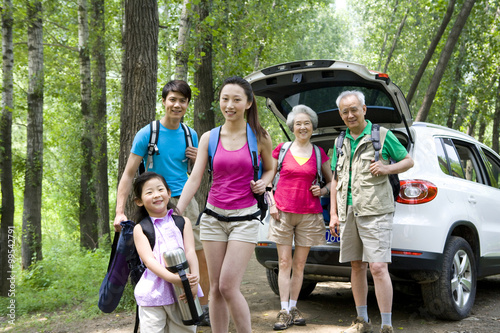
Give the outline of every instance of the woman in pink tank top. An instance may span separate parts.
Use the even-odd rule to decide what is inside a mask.
[[[256,244],[259,224],[257,204],[253,194],[262,194],[274,176],[271,138],[258,121],[257,107],[251,86],[247,81],[239,77],[230,77],[224,81],[219,96],[220,109],[225,120],[221,128],[217,150],[213,163],[213,182],[210,190],[206,209],[200,220],[201,237],[206,255],[210,280],[210,294],[209,309],[212,332],[228,332],[230,314],[238,332],[251,332],[251,319],[248,305],[240,290],[241,281]],[[197,157],[192,173],[185,185],[177,206],[179,210],[183,211],[198,189],[208,161],[210,132],[205,132],[200,140]],[[247,121],[257,138],[259,155],[262,160],[263,171],[261,179],[254,181],[253,174],[254,173],[247,140]]]

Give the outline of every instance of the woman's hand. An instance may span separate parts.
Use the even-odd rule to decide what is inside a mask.
[[[271,206],[270,205],[269,211],[271,216],[275,221],[279,222],[280,220],[280,214],[279,210],[278,210],[276,205],[275,204]]]
[[[319,185],[312,185],[309,190],[312,192],[313,196],[317,197],[321,196],[321,189]]]
[[[252,180],[250,183],[252,192],[259,195],[264,193],[266,189],[266,184],[260,179],[256,181]]]

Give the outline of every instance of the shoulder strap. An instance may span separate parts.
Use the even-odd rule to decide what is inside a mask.
[[[379,160],[380,152],[381,148],[380,135],[380,125],[376,124],[373,124],[372,126],[371,137],[373,147],[375,151],[375,156],[374,160],[377,161]]]
[[[181,233],[181,234],[183,238],[183,233],[185,224],[185,220],[183,216],[179,215],[172,215],[173,218],[176,225],[179,229]]]
[[[316,179],[316,183],[319,185],[321,184],[322,176],[322,172],[321,168],[322,164],[321,157],[321,153],[319,147],[314,144],[313,143],[313,148],[315,153],[317,169]]]
[[[151,249],[153,249],[155,244],[155,232],[153,224],[150,217],[148,215],[147,217],[140,221],[139,224],[142,228],[143,232],[146,236],[147,237],[151,247]]]
[[[159,135],[160,122],[161,121],[157,120],[156,121],[152,121],[150,124],[150,139],[148,145],[148,154],[146,166],[145,170],[147,171],[149,169],[153,168],[153,155],[159,155],[159,151],[157,146]]]
[[[255,133],[248,123],[247,122],[247,127],[246,131],[247,135],[247,140],[254,170],[254,181],[256,181],[260,178],[261,174],[260,165],[259,167],[258,158],[258,144],[257,139]]]
[[[194,146],[192,137],[191,132],[188,126],[182,122],[180,124],[184,132],[185,137],[186,147],[192,147]],[[188,159],[187,172],[189,174],[191,173],[193,165],[192,164],[191,160]]]
[[[212,173],[213,169],[213,159],[215,155],[219,141],[220,137],[220,134],[221,126],[218,126],[210,131],[209,143],[208,148],[209,167],[208,170],[210,174]]]
[[[337,167],[339,156],[343,155],[343,153],[342,149],[343,143],[346,133],[345,131],[342,131],[337,138],[335,146],[336,148],[336,163],[334,171],[334,179],[338,178],[337,177]]]
[[[292,143],[290,140],[289,142],[285,142],[280,149],[278,160],[277,171],[275,176],[273,180],[273,190],[276,190],[276,187],[280,177],[280,173],[282,166],[284,158]]]

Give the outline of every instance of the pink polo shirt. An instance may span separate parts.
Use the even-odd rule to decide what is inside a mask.
[[[299,214],[318,214],[323,212],[319,197],[314,197],[311,193],[310,188],[315,180],[317,171],[316,158],[314,151],[308,161],[300,166],[293,156],[289,149],[284,158],[279,180],[274,195],[277,208],[281,211]],[[283,144],[282,142],[273,150],[273,158],[278,159],[280,150]],[[319,147],[321,155],[322,164],[326,162],[329,158],[321,147]]]

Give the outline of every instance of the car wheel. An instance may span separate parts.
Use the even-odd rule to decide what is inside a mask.
[[[279,296],[278,275],[279,270],[277,268],[271,269],[267,268],[266,273],[269,285],[271,289],[275,294]],[[304,280],[299,295],[299,299],[304,299],[308,297],[312,293],[316,286],[317,282],[309,280]]]
[[[445,249],[443,259],[442,270],[437,281],[430,283],[422,284],[422,294],[425,305],[429,313],[439,318],[453,320],[460,320],[468,316],[474,303],[476,291],[476,279],[477,275],[475,258],[469,243],[460,237],[452,236]]]

